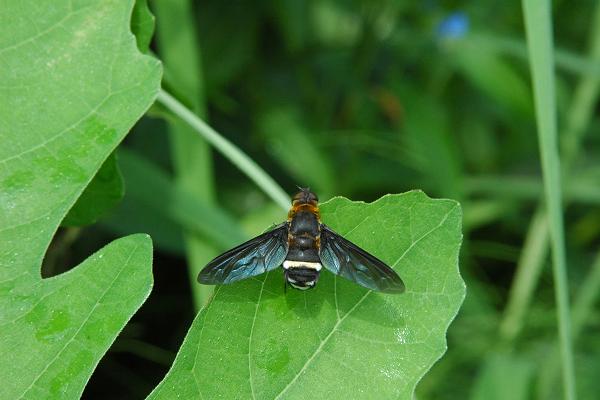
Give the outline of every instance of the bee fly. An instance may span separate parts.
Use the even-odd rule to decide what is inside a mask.
[[[296,289],[305,290],[316,286],[322,267],[337,275],[350,280],[369,289],[390,293],[399,293],[404,291],[404,284],[396,272],[379,259],[337,234],[321,222],[317,196],[308,189],[302,189],[294,196],[287,221],[276,226],[271,230],[232,249],[213,259],[199,274],[198,281],[203,284],[227,284],[261,274],[283,265],[285,282]]]

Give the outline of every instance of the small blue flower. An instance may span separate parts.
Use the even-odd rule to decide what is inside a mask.
[[[440,38],[445,39],[457,39],[462,37],[468,32],[469,28],[469,20],[465,13],[461,12],[454,12],[449,15],[438,24],[437,29],[437,34]]]

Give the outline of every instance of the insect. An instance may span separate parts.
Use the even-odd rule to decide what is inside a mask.
[[[356,283],[369,289],[389,293],[400,293],[404,291],[404,283],[394,270],[377,258],[336,233],[321,222],[317,196],[307,188],[299,188],[302,190],[294,196],[287,220],[268,231],[220,255],[208,263],[198,276],[198,281],[203,284],[228,284],[264,273],[283,265],[285,288],[288,284],[293,288],[303,290],[314,288],[318,281],[320,273],[323,267],[333,273]]]

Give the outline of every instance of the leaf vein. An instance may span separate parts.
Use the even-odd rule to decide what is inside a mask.
[[[421,241],[438,229],[444,224],[448,217],[458,206],[457,204],[449,210],[444,216],[437,225],[425,233],[420,237],[411,243],[407,248],[392,265],[394,267],[404,258],[409,251]]]
[[[114,95],[112,93],[105,96],[103,100],[99,102],[97,106],[96,106],[78,120],[69,126],[60,131],[59,133],[55,134],[36,145],[19,153],[6,158],[2,160],[0,160],[0,164],[4,164],[7,162],[17,158],[21,158],[23,155],[34,152],[39,149],[43,148],[50,143],[56,140],[76,127],[82,122],[97,112],[99,108],[103,106],[106,101]]]
[[[259,290],[259,295],[255,309],[254,317],[253,318],[249,336],[248,353],[249,380],[252,398],[255,399],[255,395],[253,381],[252,371],[251,354],[253,335],[254,328],[258,313],[258,311],[263,292],[265,283],[268,276],[268,272],[262,282],[260,292]]]
[[[307,360],[303,366],[299,371],[294,377],[275,398],[275,400],[279,399],[295,382],[303,372],[307,369],[314,359],[321,351],[325,345],[333,335],[337,329],[349,315],[351,315],[356,308],[364,301],[371,292],[372,291],[367,291],[363,296],[341,319],[337,321],[328,335],[321,342],[313,354]]]
[[[284,393],[286,393],[311,364],[316,357],[322,350],[329,340],[338,329],[339,326],[359,307],[372,291],[367,291],[363,297],[357,301],[357,302],[342,318],[338,320],[329,333],[312,354],[291,381],[275,396],[275,400],[280,399]],[[443,225],[449,216],[459,205],[455,205],[442,217],[439,223],[416,240],[407,248],[393,265],[397,265],[412,248],[421,241]]]

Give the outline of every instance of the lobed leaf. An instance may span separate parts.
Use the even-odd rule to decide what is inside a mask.
[[[465,285],[458,272],[458,256],[461,239],[461,213],[458,203],[448,200],[432,200],[418,190],[400,195],[388,195],[369,205],[337,197],[322,205],[322,220],[330,227],[391,265],[403,278],[408,291],[400,295],[387,295],[366,290],[348,281],[323,271],[316,289],[306,292],[289,290],[285,294],[281,270],[229,286],[218,286],[213,299],[198,315],[186,337],[173,366],[164,379],[151,395],[150,399],[189,398],[248,398],[267,399],[326,398],[330,399],[367,398],[410,398],[418,381],[446,350],[445,335],[465,296]]]
[[[159,89],[160,65],[155,59],[139,54],[134,37],[129,30],[133,1],[112,0],[52,1],[43,6],[37,2],[3,1],[0,17],[0,80],[4,86],[0,100],[0,268],[0,399],[74,398],[79,396],[93,369],[126,322],[149,294],[152,284],[150,239],[144,235],[130,236],[110,244],[70,272],[48,279],[41,279],[40,267],[45,252],[60,223],[105,161],[135,122],[152,103]]]

